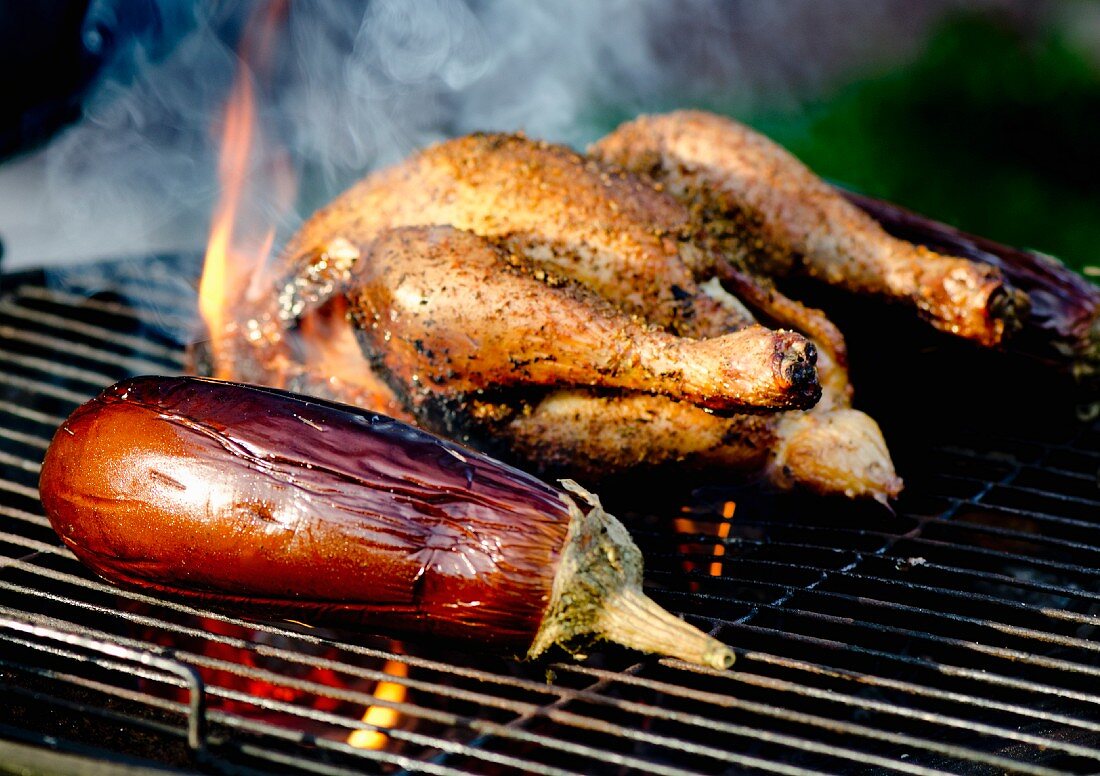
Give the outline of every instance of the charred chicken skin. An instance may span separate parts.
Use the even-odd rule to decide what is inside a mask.
[[[822,314],[783,296],[764,280],[715,251],[721,247],[700,231],[691,209],[645,178],[581,156],[567,149],[510,135],[475,135],[442,143],[365,179],[311,218],[285,248],[274,301],[235,324],[252,353],[233,362],[234,377],[322,393],[390,414],[412,416],[422,425],[545,469],[595,476],[637,466],[679,461],[751,472],[778,486],[886,500],[902,487],[875,421],[851,407],[843,337]],[[340,377],[316,374],[286,331],[341,320],[345,306],[366,359],[341,368]],[[762,328],[748,306],[769,323],[797,330],[807,336]],[[744,408],[787,411],[770,414],[730,414]],[[820,388],[813,371],[816,350]]]
[[[512,245],[545,265],[586,286],[631,314],[642,314],[653,323],[687,336],[708,336],[714,330],[699,331],[700,322],[711,323],[705,314],[725,316],[725,309],[697,290],[695,268],[707,259],[689,239],[692,226],[687,209],[643,179],[582,157],[567,148],[504,133],[460,137],[424,150],[403,163],[368,176],[308,219],[283,252],[288,277],[299,277],[303,262],[313,262],[340,238],[360,247],[369,243],[384,230],[404,226],[447,225]],[[732,317],[726,330],[743,325],[744,321]]]

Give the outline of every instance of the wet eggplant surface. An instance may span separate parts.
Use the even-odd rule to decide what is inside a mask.
[[[571,514],[558,491],[525,473],[381,415],[280,392],[192,378],[138,378],[114,385],[73,414],[58,431],[41,474],[41,494],[54,528],[81,560],[112,581],[256,613],[412,632],[459,636],[496,644],[529,644],[547,606]]]

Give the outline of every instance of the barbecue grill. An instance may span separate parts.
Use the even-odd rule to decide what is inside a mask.
[[[908,486],[893,515],[880,507],[773,495],[668,476],[643,497],[610,484],[604,501],[625,520],[645,554],[649,595],[739,650],[734,671],[722,673],[599,644],[579,663],[563,654],[529,664],[448,644],[315,629],[299,623],[255,622],[119,589],[96,579],[62,546],[43,516],[36,489],[39,464],[54,429],[71,410],[107,385],[131,374],[180,372],[185,367],[186,323],[196,317],[179,278],[197,275],[197,259],[171,258],[96,265],[65,274],[63,285],[39,272],[6,277],[0,307],[0,687],[0,760],[63,771],[93,760],[115,767],[285,773],[493,773],[519,769],[544,773],[784,773],[848,772],[1085,774],[1100,764],[1100,573],[1100,425],[1070,421],[930,426],[918,405],[887,431]],[[378,749],[348,743],[368,707],[392,707],[399,713]],[[401,702],[374,697],[380,681],[408,688]],[[389,660],[407,666],[405,678],[382,671]]]

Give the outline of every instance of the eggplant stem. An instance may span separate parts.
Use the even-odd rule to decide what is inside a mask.
[[[639,590],[626,588],[604,601],[598,634],[607,639],[640,651],[663,654],[693,663],[707,665],[719,670],[727,669],[735,662],[735,655],[730,648],[664,609]]]
[[[563,486],[586,501],[591,507],[586,514],[569,496],[561,495],[572,516],[546,612],[527,656],[533,659],[555,643],[566,647],[575,640],[587,637],[603,638],[634,649],[661,654],[722,670],[730,667],[736,658],[730,648],[659,606],[642,592],[642,556],[626,529],[615,517],[604,511],[597,497],[570,480],[562,480]]]

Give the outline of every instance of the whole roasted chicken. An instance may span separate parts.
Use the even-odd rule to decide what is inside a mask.
[[[770,277],[804,273],[836,286],[910,305],[934,326],[989,347],[1015,330],[1028,301],[991,266],[933,252],[894,238],[772,142],[731,121],[699,112],[638,119],[610,134],[583,156],[566,148],[507,134],[472,135],[441,143],[361,181],[307,221],[281,254],[276,287],[265,304],[244,309],[233,325],[238,347],[228,362],[230,377],[320,393],[406,419],[532,466],[588,476],[673,461],[754,473],[774,485],[887,501],[902,488],[879,429],[873,419],[852,408],[844,338],[824,315],[778,293]],[[325,339],[326,358],[313,357],[298,328]]]

